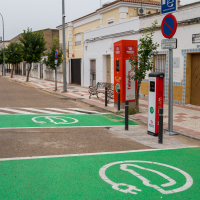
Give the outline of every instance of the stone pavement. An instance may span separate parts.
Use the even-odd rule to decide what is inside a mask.
[[[173,130],[178,133],[193,138],[200,140],[200,106],[190,105],[185,105],[185,106],[174,104],[173,107]],[[63,94],[63,83],[57,83],[57,90],[56,94],[60,94],[60,95],[79,100],[88,104],[96,106],[107,110],[108,111],[113,112],[124,115],[124,110],[122,109],[120,113],[118,112],[116,107],[114,107],[114,103],[111,99],[107,107],[105,107],[104,96],[103,94],[99,94],[99,98],[93,96],[89,99],[88,87],[82,87],[78,85],[71,84],[67,84],[67,92]],[[33,86],[33,87],[55,93],[54,88],[55,90],[55,83],[52,81],[43,80],[34,78],[29,78],[29,83],[25,83],[27,77],[23,76],[14,75],[13,80],[19,82]],[[148,99],[140,98],[140,113],[133,115],[128,116],[132,119],[137,120],[146,124],[147,124],[148,120]],[[167,130],[168,126],[168,103],[164,103],[164,129]]]

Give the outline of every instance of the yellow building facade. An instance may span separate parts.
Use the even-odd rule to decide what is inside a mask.
[[[83,50],[84,36],[84,32],[89,30],[94,29],[114,23],[121,22],[119,21],[130,19],[134,17],[145,15],[149,15],[150,14],[159,12],[160,4],[160,0],[146,0],[142,2],[142,7],[144,11],[144,15],[140,13],[139,9],[141,9],[141,2],[133,0],[128,1],[126,0],[119,0],[103,5],[101,8],[90,14],[82,17],[71,22],[65,23],[66,50],[66,54],[67,58],[71,59],[75,59],[82,58],[84,49]],[[58,26],[59,32],[60,44],[62,44],[62,25]]]

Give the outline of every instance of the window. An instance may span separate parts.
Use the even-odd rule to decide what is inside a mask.
[[[161,72],[165,73],[166,67],[166,54],[158,54],[160,55],[155,55],[155,72]]]
[[[114,23],[114,17],[110,18],[107,19],[107,24],[111,24]]]
[[[81,45],[81,34],[76,34],[75,37],[75,46]]]

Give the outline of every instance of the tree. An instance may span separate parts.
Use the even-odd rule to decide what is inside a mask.
[[[5,55],[5,59],[6,63],[8,63],[12,64],[11,77],[12,79],[13,77],[13,72],[16,65],[17,64],[23,61],[23,49],[22,51],[23,47],[22,44],[18,42],[11,42],[7,47],[5,53],[6,51]]]
[[[2,76],[3,74],[3,49],[0,49],[0,65],[2,65]]]
[[[153,62],[152,57],[156,50],[159,45],[159,44],[153,42],[153,38],[154,32],[158,23],[156,19],[152,24],[152,26],[151,27],[144,30],[142,36],[139,40],[138,50],[138,54],[136,55],[131,56],[129,59],[129,61],[132,66],[133,71],[135,72],[133,76],[129,77],[134,80],[139,82],[138,83],[136,94],[136,106],[135,108],[136,112],[139,112],[139,93],[141,85],[142,80],[145,79],[146,73],[147,71],[152,70],[153,66]]]
[[[4,53],[6,57],[6,52],[7,48],[1,48],[0,51],[0,63],[2,66],[1,71],[2,69],[2,76],[3,74],[3,70],[4,72],[3,65],[3,55]],[[5,58],[5,63],[7,63],[6,60]]]
[[[24,32],[20,38],[19,39],[20,41],[23,45],[23,57],[26,62],[30,64],[30,66],[28,70],[26,82],[28,82],[32,64],[34,61],[35,63],[40,62],[42,55],[44,55],[44,51],[46,50],[46,43],[43,32],[41,31],[37,32],[33,32],[31,31],[33,30],[28,28],[26,32],[24,29]]]
[[[53,46],[49,49],[45,55],[48,57],[46,58],[42,61],[46,64],[45,65],[50,67],[50,69],[54,70],[56,69],[56,65],[59,66],[62,62],[62,55],[63,53],[62,48],[59,48],[59,50],[58,47],[59,41],[57,37],[55,37],[54,40]],[[58,62],[59,63],[55,64],[55,52],[58,49]],[[56,71],[55,72],[56,74]],[[56,88],[55,89],[56,91]]]

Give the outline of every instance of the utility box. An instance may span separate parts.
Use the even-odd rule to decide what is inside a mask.
[[[159,128],[159,109],[162,108],[163,108],[164,94],[164,73],[155,72],[149,74],[149,86],[148,105],[148,134],[156,136],[158,136]]]
[[[125,100],[129,100],[129,107],[135,107],[136,97],[137,81],[131,80],[128,76],[130,77],[135,74],[129,62],[129,58],[133,55],[137,55],[137,47],[138,41],[136,40],[122,40],[115,43],[114,44],[114,104],[117,108],[118,102],[118,89],[120,89],[120,108],[124,109],[125,105]]]

